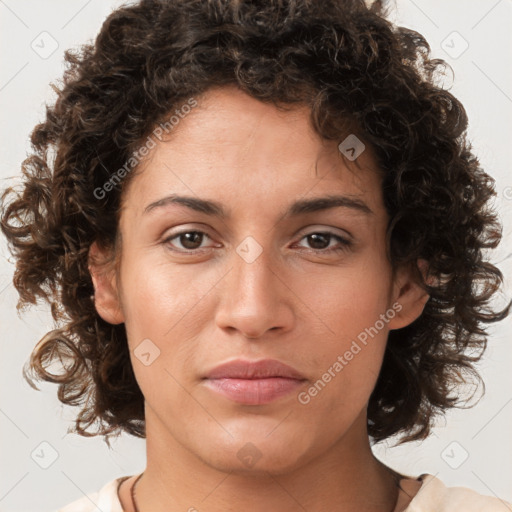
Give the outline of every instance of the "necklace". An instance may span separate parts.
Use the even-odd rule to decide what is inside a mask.
[[[135,491],[136,485],[139,481],[144,473],[143,471],[137,478],[133,484],[130,491],[133,508],[135,512],[140,512],[136,502],[135,495]],[[394,476],[395,483],[399,490],[403,488],[401,486],[400,483],[400,475],[393,471],[390,473]],[[394,506],[392,510],[395,510],[397,502],[398,502],[398,498],[397,496],[397,501]]]
[[[144,473],[143,471],[137,478],[132,486],[131,491],[131,498],[133,507],[135,511],[136,512],[140,512],[137,505],[135,497],[135,489],[136,485]]]

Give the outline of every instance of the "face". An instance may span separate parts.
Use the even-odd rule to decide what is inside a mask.
[[[349,440],[366,437],[366,407],[380,369],[389,330],[405,326],[420,314],[423,302],[405,272],[393,277],[384,247],[388,217],[383,204],[380,179],[368,145],[355,163],[341,157],[337,141],[323,141],[310,127],[306,107],[283,113],[230,87],[208,91],[191,112],[180,120],[167,141],[157,141],[144,165],[126,188],[120,222],[122,245],[117,278],[108,283],[94,274],[97,310],[110,323],[125,323],[135,375],[146,401],[148,442],[151,435],[177,443],[204,462],[223,470],[289,471]],[[293,376],[271,368],[257,379],[250,373],[206,378],[220,364],[240,359],[247,362],[274,359],[296,370]],[[313,202],[337,196],[337,202]],[[252,467],[247,456],[259,461]]]

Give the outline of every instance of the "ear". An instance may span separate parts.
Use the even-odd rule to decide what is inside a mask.
[[[426,303],[430,297],[428,293],[422,288],[418,282],[414,272],[410,267],[402,267],[397,271],[393,287],[393,308],[397,314],[389,321],[389,329],[399,329],[408,325],[420,317]],[[418,267],[425,281],[428,269],[428,262],[423,259],[418,259]],[[431,280],[426,280],[429,284]]]
[[[98,313],[102,319],[111,324],[120,324],[124,322],[124,316],[121,310],[121,306],[116,279],[115,271],[109,257],[110,255],[109,251],[100,248],[96,241],[90,246],[88,257],[88,266],[95,290],[94,297],[95,306]]]

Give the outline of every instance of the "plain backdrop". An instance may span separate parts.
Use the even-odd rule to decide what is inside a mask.
[[[35,307],[20,318],[16,312],[17,295],[12,284],[13,263],[9,261],[4,239],[0,240],[0,331],[1,335],[0,404],[1,460],[0,469],[0,512],[49,512],[101,487],[114,478],[141,472],[145,466],[145,442],[125,435],[114,441],[111,451],[101,438],[85,438],[66,432],[76,411],[62,407],[56,396],[57,386],[45,383],[39,391],[33,390],[22,378],[21,369],[35,344],[53,326],[48,309],[42,305]],[[466,107],[470,122],[468,133],[484,169],[496,179],[497,196],[495,204],[504,223],[504,241],[492,259],[505,274],[504,298],[511,298],[512,246],[510,239],[512,224],[512,176],[509,171],[512,158],[512,58],[512,0],[398,0],[391,20],[425,34],[431,46],[433,56],[447,60],[454,72],[454,81],[448,73],[445,85]],[[64,50],[93,39],[107,15],[124,2],[99,0],[0,0],[0,190],[15,182],[20,173],[20,164],[29,150],[29,135],[34,125],[43,119],[45,104],[55,101],[49,84],[62,76]],[[491,329],[489,348],[479,367],[486,383],[486,395],[474,408],[450,412],[426,441],[394,447],[389,443],[374,446],[376,455],[396,469],[410,475],[432,473],[449,485],[469,486],[481,493],[512,501],[512,380],[510,368],[512,359],[511,317]]]

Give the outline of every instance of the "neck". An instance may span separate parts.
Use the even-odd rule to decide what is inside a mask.
[[[337,443],[315,457],[284,472],[256,471],[257,465],[250,470],[242,470],[238,467],[218,469],[210,460],[206,461],[199,458],[178,442],[151,411],[146,411],[147,467],[136,488],[136,498],[139,511],[166,512],[182,511],[199,512],[206,509],[211,512],[242,509],[252,512],[266,512],[270,510],[319,512],[325,510],[349,512],[393,512],[397,499],[396,474],[375,458],[371,450],[366,432],[366,416],[362,414]],[[123,508],[128,512],[134,511],[131,504]]]

